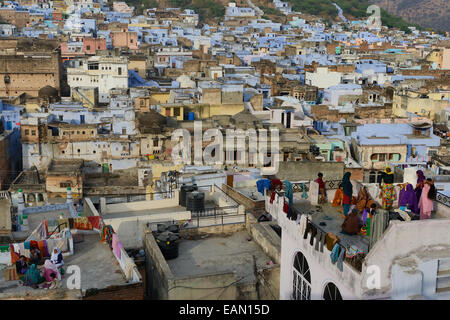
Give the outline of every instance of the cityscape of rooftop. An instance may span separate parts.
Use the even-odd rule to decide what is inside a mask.
[[[226,315],[230,303],[255,302],[249,314],[276,317],[271,304],[280,299],[295,307],[310,300],[450,300],[450,32],[424,28],[391,14],[398,12],[410,17],[403,4],[381,9],[382,1],[354,5],[354,1],[318,2],[312,11],[312,1],[281,0],[191,1],[161,0],[116,2],[100,0],[19,0],[0,3],[0,300],[148,300],[171,300],[176,314],[213,317],[217,314],[198,301],[215,301]],[[188,301],[201,306],[190,311]]]

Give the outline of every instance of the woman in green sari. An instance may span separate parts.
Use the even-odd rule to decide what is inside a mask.
[[[37,269],[35,264],[32,264],[28,270],[26,272],[24,278],[24,285],[29,286],[36,288],[39,284],[44,282],[45,278],[41,276],[40,271]]]

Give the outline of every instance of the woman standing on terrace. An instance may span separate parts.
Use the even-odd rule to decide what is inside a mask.
[[[352,184],[350,180],[351,173],[350,172],[346,172],[343,177],[342,183],[343,191],[343,199],[342,201],[343,205],[344,219],[348,214],[348,212],[350,208],[351,204],[353,188]]]
[[[418,202],[420,200],[421,196],[422,190],[424,186],[426,179],[422,170],[418,170],[416,173],[417,177],[417,182],[416,187],[414,191],[415,191],[417,198]]]
[[[432,180],[428,179],[424,181],[424,185],[421,193],[421,197],[418,206],[420,210],[420,220],[429,219],[430,219],[431,215],[431,211],[433,211],[433,200],[435,199],[436,195],[436,189]]]
[[[385,171],[383,173],[381,180],[382,185],[381,186],[381,191],[380,196],[382,200],[382,205],[384,210],[390,210],[392,207],[393,203],[396,198],[395,191],[393,183],[394,183],[394,174],[389,167],[386,167]]]

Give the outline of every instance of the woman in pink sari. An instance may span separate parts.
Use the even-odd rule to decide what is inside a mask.
[[[49,276],[53,273],[58,280],[61,280],[61,275],[56,265],[51,262],[51,260],[47,259],[46,261],[45,259],[44,270],[44,275],[43,275],[46,279],[46,281],[52,281],[52,278]]]
[[[433,183],[431,179],[427,179],[424,184],[421,194],[420,200],[418,206],[420,210],[420,220],[426,219],[430,219],[431,213],[433,210],[433,198],[434,200],[436,194],[436,190]]]
[[[42,288],[53,289],[59,286],[59,281],[61,281],[61,275],[58,269],[55,264],[54,264],[48,259],[46,260],[45,260],[43,277],[45,278],[45,282],[42,286]]]

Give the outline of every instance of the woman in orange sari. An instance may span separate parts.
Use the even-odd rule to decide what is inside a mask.
[[[342,184],[340,184],[338,189],[336,190],[333,201],[332,200],[332,205],[333,207],[337,207],[342,206],[343,196],[343,189]]]

